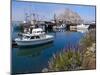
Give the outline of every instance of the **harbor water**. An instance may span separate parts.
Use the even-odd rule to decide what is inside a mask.
[[[71,31],[61,30],[60,31],[50,32],[47,33],[50,34],[54,36],[54,41],[50,43],[46,43],[46,44],[28,47],[12,47],[11,52],[12,50],[12,73],[16,74],[31,73],[38,73],[42,72],[43,69],[48,67],[48,61],[52,58],[53,54],[55,54],[60,52],[64,49],[62,48],[67,48],[67,45],[70,43],[72,46],[73,47],[79,44],[79,40],[83,37],[84,33],[79,31],[80,32],[75,31]],[[15,28],[13,24],[12,28],[13,26],[12,33],[12,39],[13,39],[17,37],[17,33],[20,31],[16,28],[16,25]]]

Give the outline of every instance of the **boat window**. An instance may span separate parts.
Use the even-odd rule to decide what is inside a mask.
[[[34,39],[36,37],[32,36],[31,39]]]
[[[36,36],[36,38],[41,38],[38,36]]]
[[[31,39],[37,39],[41,37],[38,36],[32,36]]]
[[[26,36],[26,38],[31,38],[28,36]]]
[[[25,39],[26,37],[26,39],[31,37],[27,36],[24,36]]]
[[[41,33],[41,31],[37,31],[37,33]]]

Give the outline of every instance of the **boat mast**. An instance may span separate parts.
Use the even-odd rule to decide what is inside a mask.
[[[54,14],[54,21],[55,25],[57,25],[56,14]]]
[[[28,13],[25,12],[25,8],[24,7],[24,12],[25,16],[24,19],[24,23],[27,23],[28,21],[28,16],[29,18]]]
[[[25,12],[25,20],[27,24],[28,20],[28,16],[29,17],[27,12],[26,14]]]

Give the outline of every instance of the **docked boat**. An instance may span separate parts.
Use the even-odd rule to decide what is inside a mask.
[[[36,45],[42,44],[50,42],[52,42],[54,38],[54,36],[46,34],[43,30],[44,29],[38,28],[35,29],[34,30],[33,28],[32,33],[26,32],[28,33],[22,33],[20,37],[16,38],[15,41],[17,44],[17,45],[21,46],[25,46]]]
[[[53,25],[53,29],[65,29],[66,27],[66,25],[64,24],[60,24],[62,25],[54,26]]]
[[[80,24],[82,25],[77,25],[77,29],[88,29],[89,27],[89,25]]]
[[[67,26],[65,24],[61,24],[63,25],[59,26],[59,29],[63,29]]]

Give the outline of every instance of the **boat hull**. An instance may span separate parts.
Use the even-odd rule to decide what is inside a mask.
[[[53,41],[53,36],[50,35],[46,35],[46,38],[38,39],[25,40],[23,40],[16,38],[15,40],[17,44],[17,45],[22,46],[27,46],[38,45],[46,43]]]
[[[83,25],[79,25],[78,24],[77,29],[88,29],[89,27],[89,25],[81,26]]]

